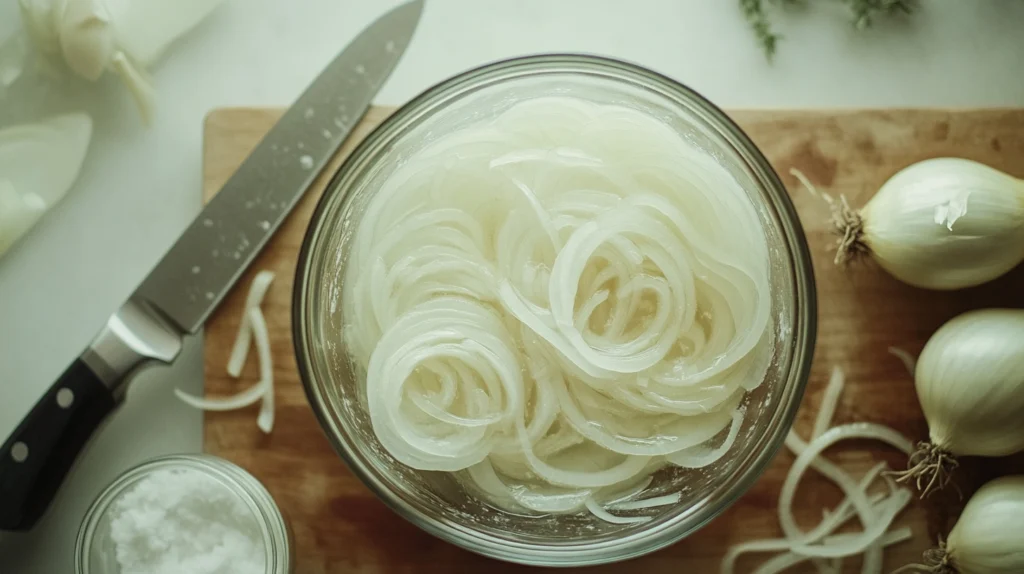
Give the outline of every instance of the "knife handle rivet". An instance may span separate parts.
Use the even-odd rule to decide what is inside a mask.
[[[67,388],[61,388],[56,395],[56,402],[61,408],[66,409],[72,405],[74,401],[74,394],[72,390]]]
[[[26,443],[18,441],[12,447],[10,453],[13,460],[18,463],[23,463],[28,457],[29,449]]]

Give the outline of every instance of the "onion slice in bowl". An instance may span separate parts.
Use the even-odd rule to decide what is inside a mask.
[[[682,496],[680,491],[675,493],[639,500],[614,503],[607,506],[607,510],[617,511],[641,510],[680,503]]]
[[[622,517],[611,514],[591,498],[587,498],[585,502],[586,508],[598,518],[613,524],[633,524],[651,521],[651,517]]]

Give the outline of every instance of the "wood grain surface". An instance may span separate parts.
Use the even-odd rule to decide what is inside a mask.
[[[819,332],[813,372],[795,428],[808,432],[829,370],[834,364],[844,367],[849,382],[835,421],[870,421],[889,425],[917,440],[927,436],[909,373],[886,350],[892,345],[917,354],[936,327],[962,311],[978,307],[1021,306],[1024,272],[1019,270],[985,286],[952,293],[922,291],[899,283],[868,261],[844,270],[835,267],[825,205],[799,187],[789,168],[799,168],[820,190],[846,195],[854,206],[863,205],[886,179],[902,167],[925,158],[948,155],[971,158],[1024,178],[1024,110],[733,111],[731,114],[775,165],[796,203],[813,253],[819,300]],[[239,381],[226,376],[225,368],[249,281],[257,270],[271,269],[278,274],[263,306],[272,336],[277,408],[276,426],[269,437],[256,429],[256,407],[228,413],[208,413],[205,419],[204,450],[240,464],[264,482],[291,521],[295,537],[299,574],[409,572],[515,572],[527,568],[486,559],[427,535],[391,512],[349,472],[327,441],[307,403],[297,373],[291,338],[291,295],[297,254],[309,219],[326,181],[326,176],[306,196],[206,327],[205,370],[207,396],[220,396],[239,391],[258,377],[252,360]],[[588,569],[594,572],[715,573],[728,546],[746,540],[780,535],[776,517],[777,494],[793,457],[783,452],[749,493],[706,528],[671,547],[631,562]],[[213,110],[205,121],[204,198],[210,199],[281,113],[278,109],[236,109]],[[914,527],[915,539],[887,550],[886,571],[913,560],[952,524],[961,502],[949,492],[914,504],[898,522]],[[838,503],[840,493],[819,476],[807,475],[797,498],[798,515],[807,527],[819,521],[821,509]],[[872,444],[854,444],[828,451],[833,460],[861,472],[877,457],[898,468],[904,464],[897,452]],[[960,476],[967,493],[991,475],[1024,469],[1020,460],[966,461]],[[341,154],[346,153],[391,111],[377,107],[369,113]],[[741,561],[740,572],[751,572],[764,557],[755,555]],[[848,561],[848,572],[860,572],[854,561]]]

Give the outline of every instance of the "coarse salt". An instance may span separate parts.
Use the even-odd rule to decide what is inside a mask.
[[[252,510],[236,495],[215,479],[199,471],[188,469],[165,469],[152,472],[123,494],[111,507],[110,533],[121,574],[260,574],[266,571],[265,551],[260,526]]]

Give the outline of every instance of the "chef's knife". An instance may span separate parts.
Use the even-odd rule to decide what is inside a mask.
[[[171,363],[179,353],[184,335],[197,332],[358,123],[405,50],[418,23],[424,0],[416,0],[393,9],[366,29],[330,63],[269,132],[121,308],[109,318],[101,332],[43,396],[0,449],[0,530],[28,530],[39,520],[89,436],[124,398],[127,381],[140,367],[155,361]]]

